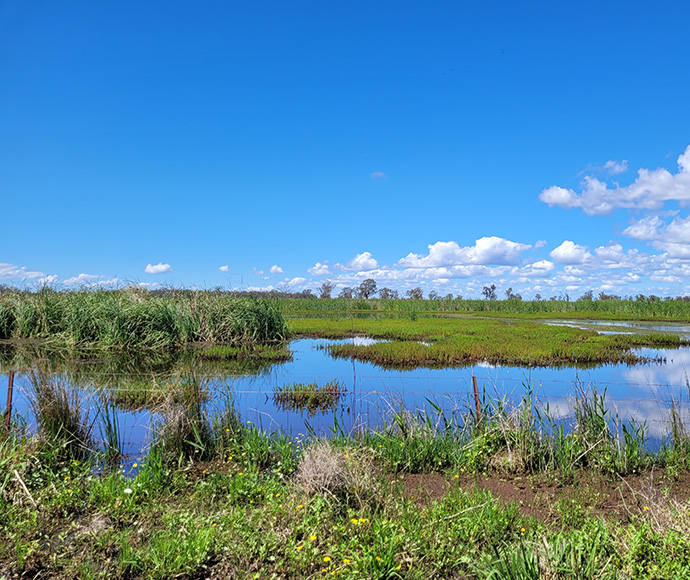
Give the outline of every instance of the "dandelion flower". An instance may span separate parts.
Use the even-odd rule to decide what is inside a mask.
[[[343,563],[348,564],[350,563],[350,559],[346,558],[344,558],[343,561]]]
[[[645,510],[649,510],[649,507],[648,506],[644,506],[643,510],[644,509]]]
[[[133,490],[130,488],[126,488],[122,491],[126,494],[131,494]]]
[[[323,561],[326,562],[330,562],[331,558],[328,556],[324,556]]]
[[[138,463],[134,462],[132,467],[135,468],[138,466]]]
[[[355,525],[359,523],[359,520],[355,519],[357,518],[352,518],[351,521],[351,523],[355,524]]]
[[[239,472],[238,475],[238,476],[242,476],[243,474],[243,472]]]
[[[523,527],[521,529],[522,534],[523,533],[527,530]]]
[[[212,527],[216,527],[218,525],[214,522],[212,525]]]
[[[317,535],[311,535],[309,539],[311,541],[315,541],[317,539],[316,536]]]
[[[280,497],[281,494],[280,493],[276,493],[275,496],[276,497]]]
[[[299,551],[303,549],[303,546],[302,545],[298,545],[296,549]]]
[[[457,479],[459,479],[459,475],[457,473],[454,477]]]
[[[378,556],[376,556],[375,560],[380,562],[381,560],[382,559]]]
[[[299,504],[296,509],[299,510],[303,508],[304,506],[301,504]]]
[[[71,489],[67,489],[67,492],[71,494],[72,492],[72,490]]]

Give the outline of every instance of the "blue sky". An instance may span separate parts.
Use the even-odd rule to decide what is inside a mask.
[[[343,288],[373,277],[380,286],[477,296],[488,282],[529,296],[594,293],[690,295],[690,89],[687,3],[421,2],[63,2],[3,0],[0,4],[0,198],[4,225],[0,240],[0,283],[26,287],[137,284],[197,287],[315,289],[326,279]]]

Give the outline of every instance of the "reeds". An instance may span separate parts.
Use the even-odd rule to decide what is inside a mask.
[[[347,391],[336,379],[319,386],[317,382],[307,383],[295,383],[274,387],[272,397],[274,402],[279,409],[289,411],[308,411],[311,415],[321,412],[325,412],[335,408],[342,397]]]
[[[102,290],[69,292],[58,292],[46,288],[34,293],[6,292],[0,296],[0,339],[16,339],[40,338],[75,347],[104,347],[164,349],[199,342],[242,344],[282,341],[287,338],[287,326],[275,302],[258,299],[234,298],[205,292],[191,293],[176,293],[166,296],[153,295],[137,288],[113,291]]]
[[[88,411],[83,404],[84,400],[78,390],[66,384],[58,378],[50,377],[38,371],[30,373],[30,401],[36,420],[38,433],[44,444],[58,456],[64,459],[82,459],[88,456],[94,448],[92,434],[93,423],[89,422]]]

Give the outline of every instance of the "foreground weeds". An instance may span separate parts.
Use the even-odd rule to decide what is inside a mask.
[[[576,422],[567,429],[537,405],[528,387],[521,405],[485,401],[480,418],[461,412],[446,414],[432,404],[418,412],[396,409],[381,430],[346,433],[336,421],[330,439],[269,433],[240,420],[230,401],[218,416],[206,416],[203,383],[191,379],[165,403],[148,457],[124,469],[118,465],[118,430],[106,405],[91,422],[67,396],[67,411],[46,413],[54,425],[99,425],[104,441],[93,444],[93,431],[79,435],[79,445],[64,444],[77,438],[67,427],[27,435],[18,425],[0,444],[0,577],[103,578],[397,578],[539,579],[690,578],[690,475],[686,468],[684,432],[676,425],[674,439],[657,454],[646,452],[643,429],[623,425],[605,408],[605,393],[581,393],[575,400]],[[38,383],[38,390],[51,388],[59,395],[61,386]]]

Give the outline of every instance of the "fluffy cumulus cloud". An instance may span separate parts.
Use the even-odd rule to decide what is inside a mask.
[[[535,262],[519,268],[515,268],[511,271],[512,275],[521,277],[532,278],[542,278],[550,276],[555,269],[555,265],[553,262],[546,260],[542,260]]]
[[[385,173],[381,171],[375,171],[370,174],[370,176],[372,180],[385,178],[387,177]]]
[[[270,274],[281,274],[283,273],[283,269],[279,266],[277,265],[273,265],[269,270]]]
[[[306,270],[311,276],[318,276],[330,274],[328,263],[330,262],[326,261],[322,263],[317,261],[314,266]]]
[[[0,280],[36,280],[45,276],[45,273],[36,270],[32,270],[9,263],[0,263]]]
[[[363,252],[358,254],[345,264],[335,264],[334,269],[341,271],[368,271],[378,268],[378,263],[376,259],[375,260],[370,252]]]
[[[690,145],[677,159],[678,169],[677,173],[672,173],[663,168],[652,170],[642,168],[638,170],[638,176],[632,184],[624,187],[616,184],[612,187],[592,176],[585,176],[580,193],[558,186],[552,186],[542,191],[538,198],[550,206],[556,206],[568,209],[579,208],[589,215],[602,215],[609,214],[620,208],[642,210],[660,210],[666,201],[675,201],[686,206],[690,200]],[[612,162],[608,162],[615,164],[610,166],[609,170],[623,167]]]
[[[675,217],[669,224],[656,214],[635,221],[623,231],[623,234],[639,240],[650,242],[652,246],[667,253],[671,258],[686,259],[690,258],[690,217]]]
[[[227,273],[231,271],[228,265],[222,265],[224,266],[220,266],[219,269],[221,272],[225,272]]]
[[[591,256],[586,247],[578,245],[571,241],[567,240],[550,252],[551,259],[560,264],[581,264],[590,258]]]
[[[166,263],[159,262],[158,264],[153,265],[149,263],[144,270],[147,274],[160,274],[169,272],[173,271],[170,265]]]
[[[412,253],[398,261],[398,265],[413,268],[423,268],[466,265],[503,265],[516,264],[520,261],[522,252],[530,249],[532,245],[519,243],[495,236],[479,238],[474,246],[462,247],[455,241],[444,242],[440,241],[428,246],[429,252],[426,256]]]

